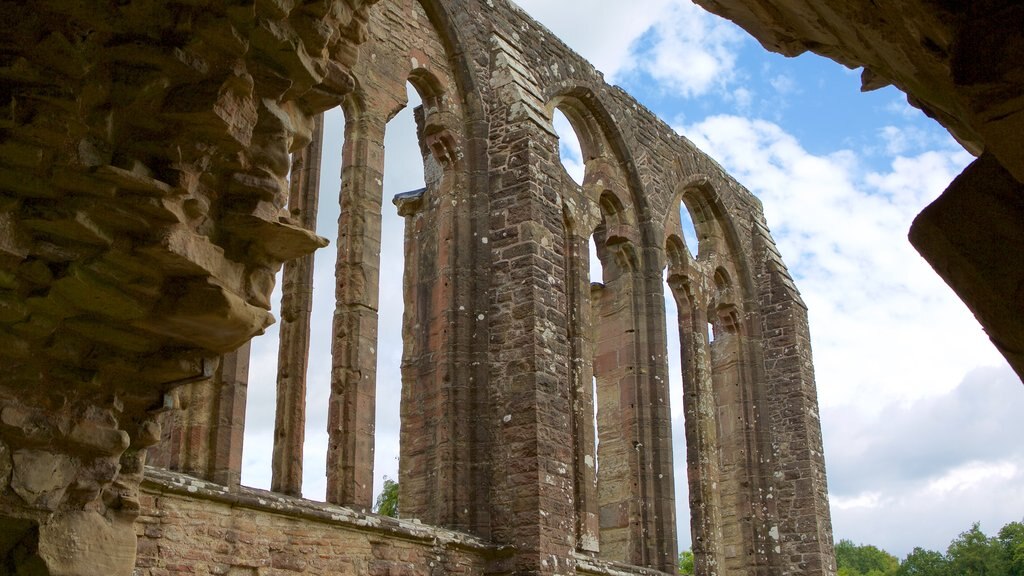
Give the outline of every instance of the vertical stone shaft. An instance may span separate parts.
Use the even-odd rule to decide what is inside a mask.
[[[348,122],[343,154],[346,160],[340,197],[341,211],[339,216],[336,276],[336,306],[333,325],[331,393],[328,410],[327,501],[369,510],[372,504],[378,311],[378,297],[385,120],[367,114]]]
[[[751,488],[759,484],[755,468],[749,460],[752,448],[749,435],[753,433],[749,412],[751,408],[747,382],[741,370],[741,353],[738,335],[725,331],[715,318],[711,318],[715,328],[714,340],[710,346],[712,381],[716,404],[720,473],[719,496],[721,503],[722,526],[721,530],[725,544],[725,573],[753,575],[755,567],[760,564],[758,549],[753,545],[758,534],[753,522]]]
[[[683,394],[691,534],[696,573],[710,576],[720,574],[724,561],[721,537],[721,516],[717,490],[720,479],[718,470],[717,435],[711,369],[707,341],[707,320],[704,311],[694,305],[683,286],[675,282],[672,287],[677,303],[683,378]]]
[[[427,304],[419,299],[421,260],[420,240],[425,218],[421,210],[423,195],[413,198],[395,200],[399,214],[405,218],[403,287],[404,304],[402,326],[403,353],[401,370],[402,382],[399,476],[399,485],[402,516],[417,518],[429,523],[435,522],[432,506],[437,500],[431,489],[428,452],[434,443],[431,434],[434,422],[428,422],[423,405],[429,396],[421,390],[421,354],[429,355],[427,336],[422,324],[423,306]]]
[[[594,301],[598,302],[597,347],[594,371],[597,380],[599,441],[598,456],[598,492],[601,520],[601,556],[608,559],[665,570],[672,570],[677,562],[675,536],[670,403],[668,395],[664,326],[660,273],[645,277],[635,270],[618,264],[632,259],[625,254],[629,247],[606,248],[611,258],[605,268],[606,284],[594,290]],[[648,254],[647,261],[655,262],[661,260],[657,254]]]
[[[598,449],[598,493],[600,501],[601,558],[637,565],[646,565],[641,527],[641,489],[640,448],[636,370],[636,334],[633,313],[633,298],[630,273],[621,273],[612,278],[607,264],[605,270],[606,284],[602,287],[594,287],[594,300],[598,305],[596,328],[596,356],[594,366],[597,384],[599,444]]]
[[[575,473],[577,530],[577,547],[583,551],[598,552],[600,531],[596,468],[597,460],[595,436],[594,403],[594,348],[593,329],[594,317],[590,294],[588,239],[571,231],[567,237],[568,259],[567,291],[569,302],[569,316],[570,360],[572,369],[573,427]]]
[[[230,487],[239,486],[241,478],[242,455],[251,342],[247,342],[236,351],[222,356],[219,369],[216,374],[217,387],[216,396],[216,418],[211,428],[211,444],[209,464],[209,479],[219,484]]]
[[[236,351],[223,355],[212,378],[181,386],[176,392],[183,408],[164,414],[162,424],[164,430],[162,443],[149,449],[146,460],[149,464],[185,473],[227,486],[236,486],[240,483],[250,344],[246,343]]]
[[[427,179],[423,196],[405,195],[395,198],[401,215],[406,216],[402,381],[400,460],[399,466],[402,513],[426,522],[464,530],[472,526],[478,483],[473,481],[472,467],[475,433],[473,422],[477,415],[472,407],[474,401],[473,378],[469,371],[472,311],[468,258],[475,239],[469,234],[465,178],[459,162],[446,161],[429,152],[424,157]],[[426,121],[423,107],[417,107],[416,118],[422,139]],[[437,143],[438,131],[425,140]]]
[[[277,403],[272,465],[272,490],[294,496],[301,496],[303,469],[302,459],[304,439],[306,390],[313,292],[314,254],[309,254],[284,264],[282,294],[280,337],[277,383]],[[319,195],[321,156],[323,140],[323,114],[316,117],[311,143],[303,150],[293,155],[289,202],[289,210],[304,228],[316,232]]]
[[[646,405],[650,408],[646,428],[647,436],[643,447],[650,463],[645,469],[649,483],[644,495],[645,505],[649,505],[647,517],[647,546],[649,550],[649,565],[668,573],[678,568],[678,541],[677,537],[674,456],[672,428],[671,397],[669,385],[664,284],[661,267],[651,264],[662,262],[664,257],[660,250],[649,248],[645,250],[644,264],[642,312],[638,329],[646,336],[640,354],[641,362],[638,368],[638,379],[646,393]]]

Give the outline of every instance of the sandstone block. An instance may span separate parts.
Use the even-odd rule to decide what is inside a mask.
[[[128,576],[132,574],[136,555],[136,537],[130,521],[124,520],[112,521],[95,512],[79,511],[57,516],[40,527],[38,553],[49,571],[50,576]]]
[[[55,510],[60,504],[68,487],[73,480],[77,469],[76,463],[66,455],[39,450],[23,449],[15,451],[12,458],[13,472],[10,485],[12,490],[31,506],[51,510]]]

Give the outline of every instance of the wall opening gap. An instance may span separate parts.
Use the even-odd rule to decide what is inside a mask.
[[[562,111],[556,108],[553,113],[553,126],[559,138],[559,152],[560,160],[567,173],[577,184],[582,185],[584,178],[585,170],[579,138],[569,121]]]
[[[326,500],[326,467],[328,440],[327,428],[332,369],[331,340],[335,301],[335,272],[339,232],[340,198],[343,150],[345,139],[346,119],[342,108],[338,107],[326,112],[324,118],[324,136],[321,159],[320,188],[318,204],[317,233],[330,240],[330,244],[315,253],[309,360],[307,371],[306,417],[303,453],[304,462],[303,493],[305,498],[321,501]]]
[[[690,524],[689,485],[687,459],[687,447],[685,429],[685,416],[683,378],[683,363],[681,326],[690,321],[684,319],[682,314],[688,315],[687,311],[680,311],[672,288],[666,285],[665,305],[666,309],[669,387],[671,400],[671,413],[673,444],[673,460],[677,473],[674,475],[678,548],[681,553],[692,549],[692,536]]]
[[[699,255],[699,239],[693,219],[684,202],[680,202],[679,212],[684,242],[691,255],[695,260]]]
[[[243,435],[241,485],[268,490],[271,486],[272,466],[277,390],[278,355],[280,343],[279,322],[274,322],[263,335],[255,337],[251,343],[249,378],[246,394],[245,426]],[[275,275],[275,285],[271,298],[271,311],[275,318],[280,319],[283,270]]]
[[[408,105],[387,123],[385,134],[385,152],[381,231],[377,355],[376,423],[374,469],[374,502],[383,490],[385,478],[397,481],[400,449],[400,425],[401,367],[403,350],[402,327],[404,308],[405,222],[391,201],[395,195],[423,188],[425,184],[423,159],[417,135],[413,111],[421,102],[421,98],[411,83],[406,83]]]

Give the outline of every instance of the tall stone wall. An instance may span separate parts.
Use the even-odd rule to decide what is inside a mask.
[[[3,516],[20,536],[0,542],[7,565],[47,561],[44,510],[68,485],[84,495],[83,473],[65,465],[62,439],[34,432],[44,410],[73,390],[88,409],[64,415],[70,440],[103,443],[109,475],[120,456],[120,499],[103,498],[120,523],[98,514],[119,547],[103,574],[128,574],[138,537],[137,571],[154,576],[183,571],[202,574],[354,573],[621,574],[673,573],[677,556],[674,475],[684,452],[672,444],[671,403],[684,405],[693,546],[700,574],[832,574],[831,531],[805,308],[772,242],[758,201],[718,166],[516,7],[503,0],[382,0],[375,2],[262,2],[203,12],[170,2],[162,10],[179,33],[130,38],[208,72],[214,62],[242,78],[203,92],[201,81],[171,66],[138,93],[90,77],[68,93],[79,99],[99,98],[128,124],[147,122],[153,139],[168,125],[167,142],[141,149],[137,132],[111,132],[113,168],[74,165],[75,177],[111,180],[112,197],[141,201],[140,218],[180,201],[182,221],[160,223],[159,248],[134,248],[139,231],[111,228],[107,251],[129,249],[136,267],[162,280],[133,291],[157,299],[142,320],[115,315],[134,276],[87,284],[72,272],[107,257],[71,254],[45,276],[29,252],[13,252],[27,229],[48,254],[56,236],[77,243],[81,233],[52,199],[72,197],[91,215],[105,196],[64,185],[60,156],[4,153],[12,174],[32,174],[49,196],[29,196],[20,180],[6,183],[5,275],[17,284],[2,295],[31,312],[2,327],[24,353],[14,365],[19,379],[2,389],[5,479]],[[378,298],[382,195],[384,125],[405,104],[408,81],[424,101],[415,113],[427,187],[394,200],[406,223],[399,522],[368,515],[372,496],[377,328]],[[328,469],[327,505],[299,500],[312,263],[305,254],[323,242],[314,235],[318,187],[317,147],[324,135],[314,113],[339,104],[346,114],[339,225],[330,397]],[[266,325],[274,270],[286,260],[272,495],[239,487],[247,349],[237,347]],[[580,186],[562,168],[551,115],[563,110],[580,137],[587,172]],[[69,283],[43,300],[64,314],[48,336],[26,336],[19,324],[37,322],[39,282]],[[110,342],[140,345],[157,338],[111,381],[99,379]],[[670,397],[666,330],[679,330],[685,396]],[[70,511],[64,535],[98,522],[94,496],[45,509]],[[127,28],[155,7],[139,2],[118,13],[89,14],[98,29]],[[68,371],[39,373],[40,360],[68,350],[68,335],[92,353],[62,359],[82,380],[58,379]],[[39,113],[12,117],[3,149],[22,146]],[[684,244],[679,210],[689,211],[701,241],[695,255]],[[111,35],[82,40],[98,55],[121,58]],[[252,123],[252,139],[225,143],[209,125],[237,131]],[[11,102],[43,102],[26,75]],[[596,244],[604,281],[591,285],[588,245]],[[157,160],[189,138],[190,163]],[[235,59],[203,61],[198,55],[230,49],[240,52]],[[138,496],[146,446],[153,444],[149,477]],[[680,312],[671,323],[665,316],[666,285]],[[162,372],[145,356],[178,362],[178,372]],[[139,431],[108,433],[97,422],[124,429],[122,421],[138,422]],[[69,555],[80,565],[100,548],[85,546]],[[194,285],[213,286],[220,299],[192,295]],[[177,117],[185,93],[199,113]],[[36,35],[59,29],[56,18],[37,23]],[[22,74],[32,59],[22,55],[9,69]],[[60,486],[42,478],[43,469],[60,471]],[[31,382],[64,385],[25,392]],[[164,188],[146,178],[180,178]],[[171,111],[139,115],[140,105]]]

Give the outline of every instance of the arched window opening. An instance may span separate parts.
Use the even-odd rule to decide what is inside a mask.
[[[669,388],[671,401],[671,413],[673,444],[673,459],[677,470],[685,470],[687,446],[685,428],[685,418],[683,381],[682,348],[680,324],[690,315],[685,309],[686,303],[679,303],[680,295],[675,294],[681,287],[673,289],[670,282],[666,291],[665,304],[666,311]],[[677,473],[674,478],[675,485],[676,523],[680,552],[691,548],[690,518],[688,477],[686,473]]]
[[[330,339],[336,247],[341,154],[346,123],[340,107],[324,113],[309,147],[293,154],[289,183],[290,195],[287,210],[294,221],[333,241],[313,255],[287,262],[277,276],[271,303],[277,321],[264,336],[253,339],[249,357],[246,411],[240,474],[241,483],[322,501],[325,492],[324,467],[326,448],[326,398],[329,393],[330,369]]]
[[[245,423],[242,452],[241,485],[263,489],[271,489],[272,454],[276,399],[276,387],[280,341],[280,320],[250,342],[249,375],[245,413]],[[282,295],[282,269],[275,277],[275,286],[271,297],[272,313],[279,320]]]
[[[395,196],[421,190],[425,185],[425,174],[437,171],[439,167],[424,164],[424,155],[417,134],[416,108],[421,105],[421,97],[412,83],[407,83],[408,105],[386,124],[384,144],[385,152],[380,248],[379,305],[377,351],[376,430],[374,462],[374,500],[383,489],[385,479],[397,480],[400,448],[400,428],[401,368],[404,347],[403,336],[403,315],[405,308],[404,278],[405,262],[405,219],[399,215],[391,201]]]
[[[559,138],[559,154],[561,163],[571,178],[579,185],[583,184],[585,172],[585,164],[579,138],[570,122],[562,111],[556,108],[553,113],[553,126]]]
[[[602,285],[604,277],[603,266],[598,255],[597,244],[594,235],[591,235],[588,243],[589,249],[589,274],[592,287],[591,294],[600,293],[594,291],[593,287]],[[597,400],[598,379],[595,372],[593,373],[591,394],[593,409],[593,419],[594,443],[593,448],[594,466],[595,474],[599,474],[600,461],[597,456],[600,443],[598,424],[598,414],[599,408]],[[598,310],[593,297],[591,300],[591,312],[589,316],[592,320],[596,318],[595,313]]]
[[[688,283],[683,273],[686,268],[686,246],[683,239],[677,234],[671,234],[666,241],[667,264],[665,278],[665,306],[667,355],[673,443],[673,459],[676,470],[684,470],[688,472],[674,475],[677,535],[680,552],[692,549],[690,522],[689,479],[687,460],[686,405],[684,385],[684,376],[687,364],[693,362],[694,351],[682,334],[690,332],[687,327],[692,325],[692,306],[688,292]]]
[[[337,259],[339,200],[341,184],[343,150],[347,125],[344,111],[339,106],[324,113],[324,136],[321,160],[319,206],[316,233],[332,241],[329,245],[315,253],[309,357],[307,377],[305,439],[303,449],[304,472],[302,491],[305,499],[324,500],[326,492],[326,458],[328,442],[327,424],[328,414],[326,399],[330,397],[331,371],[331,334],[335,303],[335,266]]]
[[[679,211],[683,239],[687,248],[694,259],[698,259],[700,250],[699,239],[693,218],[684,202],[680,202]]]
[[[588,243],[589,249],[589,278],[592,283],[603,283],[603,267],[598,252],[596,240],[594,235],[591,235]]]

